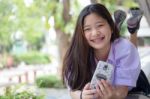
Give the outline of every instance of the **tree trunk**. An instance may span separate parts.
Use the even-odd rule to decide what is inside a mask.
[[[66,52],[70,43],[69,40],[69,36],[61,31],[60,29],[55,29],[57,37],[58,47],[59,55],[58,66],[57,71],[60,76],[61,74],[63,63],[63,59]]]
[[[116,3],[118,4],[115,4],[121,6],[123,4],[123,0],[117,0]]]
[[[63,18],[66,25],[69,20],[70,22],[71,17],[69,13],[70,11],[70,4],[69,0],[63,0]]]
[[[59,51],[60,59],[59,63],[60,61],[59,65],[62,65],[62,62],[67,49],[69,45],[69,35],[66,34],[68,33],[64,33],[61,29],[55,28],[57,39]],[[62,17],[62,21],[64,21],[65,25],[68,24],[69,20],[70,22],[71,17],[69,13],[70,11],[70,4],[69,0],[64,0],[62,1],[63,5],[63,10]]]
[[[62,63],[62,59],[63,61],[64,56],[69,45],[69,36],[61,31],[60,29],[55,29],[57,37],[58,46],[60,58],[60,66]]]
[[[148,22],[148,23],[150,27],[150,17],[149,19],[150,15],[150,0],[138,0],[138,2],[140,6],[140,7],[144,12],[144,14]]]
[[[90,0],[92,4],[93,3],[98,3],[98,0]]]

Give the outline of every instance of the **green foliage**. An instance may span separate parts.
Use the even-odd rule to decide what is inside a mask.
[[[7,63],[7,58],[5,54],[2,59],[1,57],[0,64],[0,69],[6,68],[5,67]]]
[[[33,0],[33,2],[30,6],[26,6],[24,2],[24,0],[0,0],[0,37],[1,43],[0,41],[0,46],[3,46],[5,49],[6,51],[6,48],[10,48],[12,43],[10,38],[12,33],[14,33],[18,30],[20,30],[23,32],[28,43],[30,48],[33,46],[32,49],[37,50],[42,46],[41,40],[44,33],[42,32],[44,31],[48,31],[48,30],[50,27],[50,25],[48,21],[51,16],[54,16],[55,24],[55,30],[56,28],[58,29],[65,33],[73,33],[74,28],[77,17],[82,8],[78,1],[79,0],[70,0],[70,12],[71,19],[67,22],[66,23],[62,16],[63,12],[63,4],[61,0],[43,0],[45,1],[37,0]],[[112,14],[115,10],[117,6],[116,0],[96,0],[99,1],[107,7]],[[134,1],[136,0],[126,0],[122,1],[124,6],[130,7],[133,6],[137,6],[139,5],[135,2]],[[45,21],[42,21],[43,16],[45,19]]]
[[[10,40],[11,34],[17,32],[15,31],[21,30],[25,35],[25,37],[30,46],[34,46],[37,50],[41,46],[39,42],[41,42],[41,39],[43,35],[44,25],[42,23],[41,17],[44,15],[40,13],[44,11],[38,10],[41,8],[35,5],[37,4],[33,2],[32,6],[29,7],[25,6],[25,4],[23,0],[0,0],[0,34],[0,39],[3,43],[0,42],[0,45],[5,47],[5,49],[11,46],[11,42]],[[40,2],[39,4],[41,4]]]
[[[41,32],[36,31],[38,30],[34,31],[37,33],[31,33],[32,30],[27,30],[27,33],[25,35],[26,40],[28,41],[29,45],[32,49],[33,50],[38,50],[42,47],[43,41],[42,42],[43,33]]]
[[[0,95],[0,99],[44,99],[45,96],[43,95],[38,95],[31,91],[32,90],[25,89],[19,92],[16,92],[20,89],[16,87],[6,87],[5,91],[3,95]]]
[[[65,24],[62,16],[63,10],[63,5],[60,5],[58,2],[57,7],[55,10],[55,13],[52,14],[54,14],[54,18],[56,23],[55,24],[55,28],[60,29],[63,31],[63,28]],[[59,13],[58,14],[58,12],[59,12]]]
[[[67,33],[72,33],[74,28],[75,22],[78,14],[81,9],[81,5],[76,0],[70,1],[71,3],[71,12],[70,16],[72,17],[65,25],[65,23],[62,16],[63,10],[63,8],[62,1],[58,0],[43,0],[45,1],[37,0],[33,0],[33,2],[30,6],[26,6],[24,2],[24,0],[0,0],[0,40],[3,42],[0,42],[0,46],[4,46],[5,50],[7,49],[5,48],[10,48],[13,43],[12,43],[10,38],[12,33],[14,33],[19,30],[23,32],[25,37],[25,40],[27,40],[29,47],[33,46],[32,49],[39,50],[37,49],[41,48],[41,40],[44,33],[42,32],[44,31],[48,31],[48,30],[50,27],[50,25],[48,21],[51,16],[54,16],[55,22],[55,28],[60,29],[62,32]],[[42,21],[42,17],[46,18],[45,19],[45,21]]]
[[[21,62],[25,62],[27,64],[46,64],[51,62],[51,60],[49,56],[38,52],[29,52],[24,54],[18,55],[13,55],[15,64],[19,64]]]
[[[77,18],[78,18],[79,14],[83,7],[82,8],[81,4],[79,4],[78,0],[72,0],[74,1],[70,1],[70,6],[71,6],[70,10],[70,14],[71,18],[69,22],[67,22],[67,23],[64,27],[64,28],[63,32],[67,34],[73,34],[76,22]]]
[[[133,0],[124,0],[123,4],[124,6],[129,8],[132,7],[138,7],[139,6],[138,3]]]
[[[36,80],[36,85],[41,88],[64,88],[62,81],[57,77],[59,76],[53,75],[43,75],[45,76],[38,77]]]
[[[10,3],[13,3],[9,0],[0,0],[0,37],[1,43],[0,41],[0,46],[6,47],[10,46],[10,35],[9,37],[11,29],[12,28],[10,28],[12,23],[9,19],[12,14],[11,9],[12,11],[12,4]]]
[[[120,31],[120,35],[123,36],[124,36],[127,30],[127,24],[123,23]]]
[[[112,14],[115,10],[117,5],[116,4],[116,0],[100,0],[102,4],[104,4],[108,9]]]
[[[81,6],[77,0],[72,0],[74,1],[70,1],[70,10],[69,14],[71,18],[66,22],[65,21],[62,16],[63,14],[63,7],[62,2],[57,2],[55,10],[53,12],[55,13],[53,13],[55,21],[55,27],[56,29],[60,29],[63,33],[69,34],[73,33],[73,31],[75,27],[76,21],[80,11],[81,11],[82,7]]]

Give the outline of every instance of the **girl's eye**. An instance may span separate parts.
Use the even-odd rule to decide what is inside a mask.
[[[90,31],[90,28],[86,28],[85,27],[84,32],[89,31]]]
[[[103,24],[99,24],[99,25],[96,26],[99,27],[103,26]]]

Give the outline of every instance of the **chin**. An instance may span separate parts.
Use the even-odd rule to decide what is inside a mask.
[[[105,47],[103,46],[97,45],[99,46],[93,46],[94,49],[103,49]]]

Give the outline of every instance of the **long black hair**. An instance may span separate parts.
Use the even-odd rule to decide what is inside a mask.
[[[90,82],[94,71],[96,67],[96,66],[93,49],[89,46],[85,38],[84,32],[83,30],[84,20],[86,16],[92,13],[94,13],[100,16],[106,20],[110,26],[113,32],[111,38],[111,42],[112,42],[120,36],[117,28],[115,25],[109,12],[105,7],[104,5],[97,3],[96,4],[92,4],[85,7],[81,12],[78,18],[75,29],[71,44],[66,54],[63,62],[62,75],[63,81],[68,84],[69,87],[73,90],[80,90],[84,87],[87,82]]]

